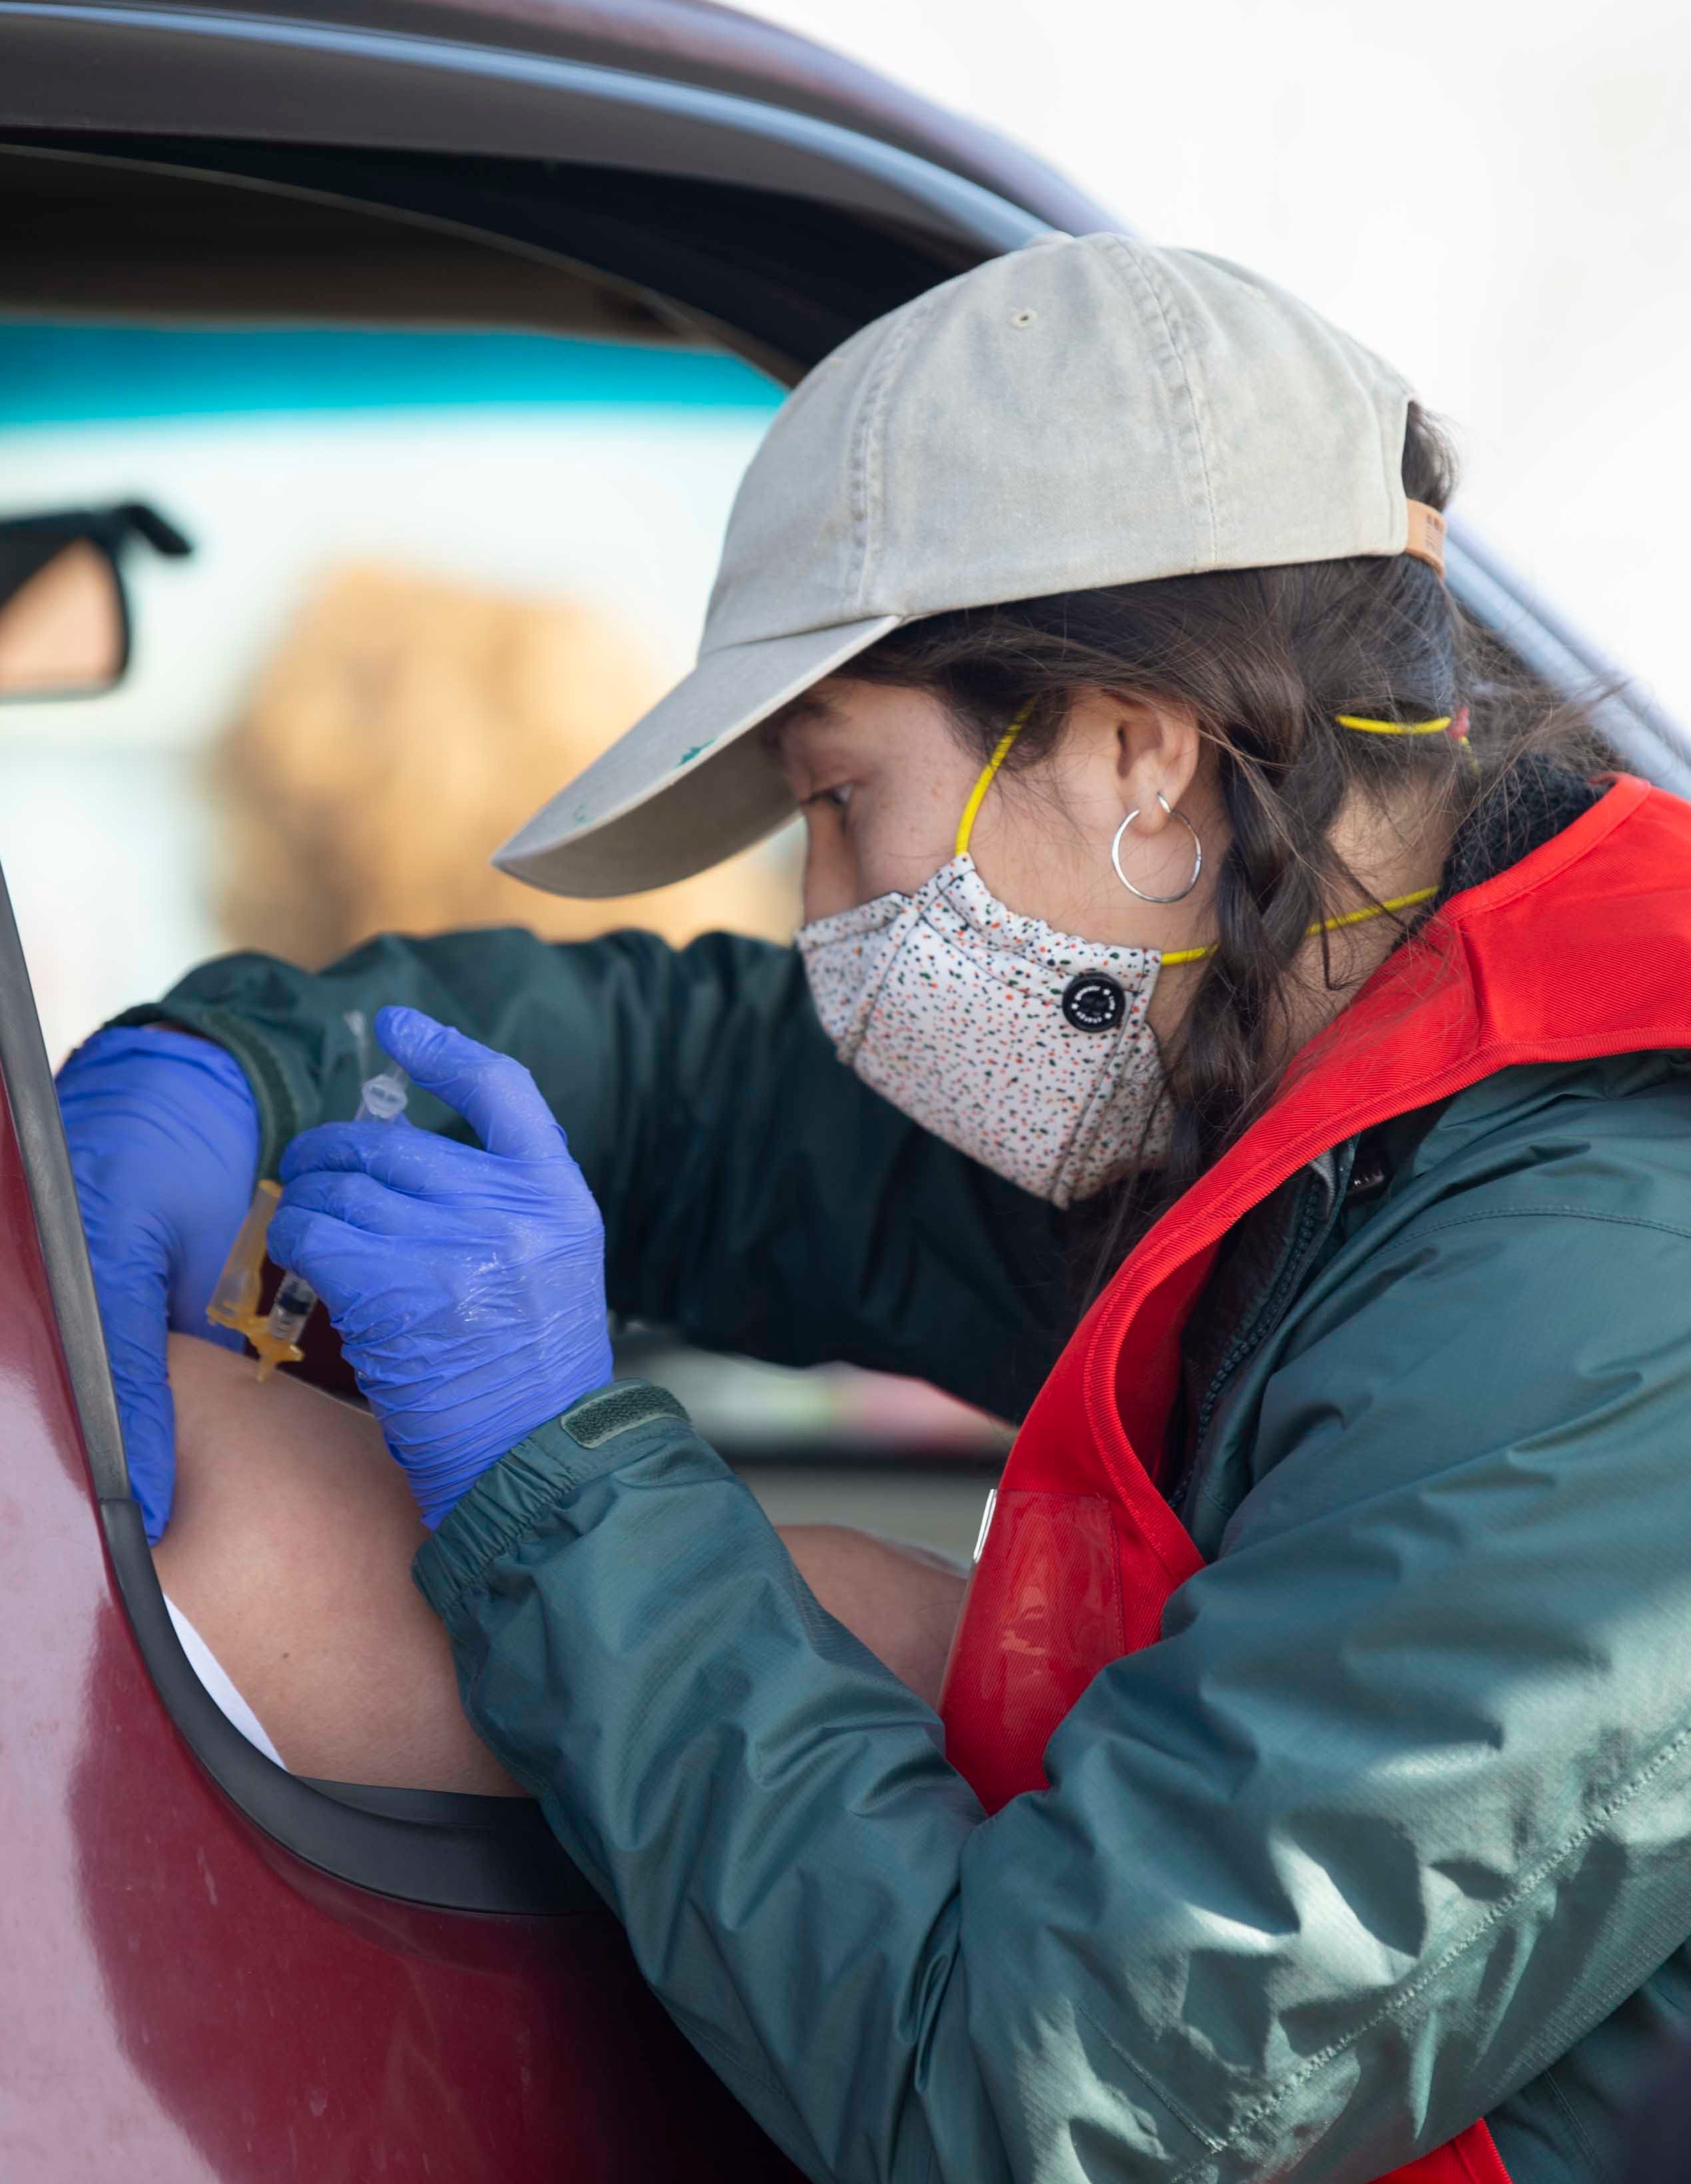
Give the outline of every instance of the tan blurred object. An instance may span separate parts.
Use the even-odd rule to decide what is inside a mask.
[[[266,666],[246,711],[220,738],[212,760],[224,872],[218,909],[229,940],[315,967],[375,933],[516,924],[560,940],[638,924],[677,944],[717,927],[787,940],[798,920],[797,871],[781,849],[758,849],[676,886],[622,899],[579,903],[542,894],[492,869],[487,856],[535,808],[613,740],[659,694],[636,649],[594,612],[571,603],[532,601],[403,571],[353,567],[330,575]]]

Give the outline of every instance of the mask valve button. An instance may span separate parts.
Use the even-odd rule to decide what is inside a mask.
[[[1123,988],[1112,978],[1099,972],[1087,972],[1072,978],[1061,995],[1061,1010],[1068,1023],[1077,1030],[1088,1033],[1109,1032],[1117,1028],[1126,1014],[1126,1003]]]

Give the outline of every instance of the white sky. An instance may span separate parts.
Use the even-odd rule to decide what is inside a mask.
[[[1467,461],[1464,510],[1571,619],[1691,721],[1691,622],[1683,604],[1691,481],[1691,11],[1682,0],[1429,0],[1388,8],[1377,0],[1215,0],[1141,7],[1101,0],[763,0],[758,11],[880,67],[927,96],[988,121],[1058,164],[1149,239],[1215,249],[1282,281],[1399,365],[1432,406],[1455,421]]]

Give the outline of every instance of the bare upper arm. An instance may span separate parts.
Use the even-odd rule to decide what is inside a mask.
[[[176,1409],[177,1481],[172,1520],[153,1557],[163,1588],[193,1624],[252,1707],[292,1770],[330,1780],[515,1793],[515,1788],[463,1717],[447,1635],[410,1580],[409,1561],[426,1535],[403,1477],[369,1413],[283,1375],[259,1385],[253,1362],[205,1341],[173,1335],[168,1365]]]
[[[181,1334],[170,1338],[169,1370],[176,1409],[176,1490],[171,1521],[153,1556],[160,1582],[248,1701],[292,1771],[323,1779],[502,1794],[521,1794],[470,1728],[461,1708],[446,1632],[410,1580],[410,1561],[426,1534],[405,1482],[370,1413],[281,1374],[260,1385],[253,1360]],[[964,1575],[935,1557],[845,1527],[802,1524],[782,1531],[798,1568],[824,1605],[932,1704],[964,1592]]]

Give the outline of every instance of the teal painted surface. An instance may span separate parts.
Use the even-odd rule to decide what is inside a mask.
[[[353,411],[409,407],[561,404],[627,405],[770,410],[782,392],[755,370],[731,357],[520,333],[323,329],[191,329],[0,323],[0,427],[232,414]]]

